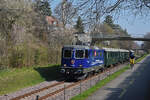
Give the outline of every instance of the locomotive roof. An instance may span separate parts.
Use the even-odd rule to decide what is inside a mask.
[[[73,48],[86,49],[101,49],[95,46],[91,46],[79,45],[64,45],[64,48]]]
[[[79,45],[64,45],[64,48],[73,48],[86,49],[90,49],[89,46]]]

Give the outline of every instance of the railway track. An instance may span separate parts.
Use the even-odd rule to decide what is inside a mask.
[[[111,67],[107,69],[102,72],[99,73],[95,75],[91,76],[86,79],[76,82],[65,87],[57,90],[53,92],[49,93],[46,95],[38,98],[38,100],[50,100],[48,98],[58,94],[59,93],[63,92],[68,89],[72,87],[76,86],[87,81],[92,79],[93,78],[105,73],[108,72],[114,68],[115,67]]]
[[[46,92],[50,91],[48,92],[53,91],[51,92],[55,91],[56,88],[60,88],[64,86],[64,84],[68,85],[68,83],[66,83],[63,81],[54,83],[51,85],[41,88],[37,90],[32,91],[28,93],[26,93],[24,94],[11,99],[12,100],[30,100],[34,99],[35,100],[36,96],[36,95],[43,96],[40,94],[44,94],[42,95],[46,94],[43,92],[48,91]]]
[[[29,92],[11,99],[9,100],[37,100],[35,99],[39,100],[44,100],[50,97],[60,93],[64,91],[66,90],[64,89],[68,89],[75,86],[79,85],[79,84],[87,81],[91,79],[107,72],[114,68],[115,67],[111,67],[107,69],[102,72],[92,76],[90,76],[87,78],[83,80],[81,80],[77,82],[64,82],[66,81],[57,82],[53,84],[39,89],[34,91]],[[38,99],[37,98],[38,96]]]

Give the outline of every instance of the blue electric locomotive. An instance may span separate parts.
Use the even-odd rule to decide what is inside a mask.
[[[69,46],[64,46],[62,49],[62,54],[61,69],[61,73],[67,78],[74,78],[76,79],[80,77],[85,77],[89,74],[87,73],[99,71],[100,69],[104,67],[104,50],[102,49],[96,48],[98,47],[93,47],[77,45],[67,45]]]

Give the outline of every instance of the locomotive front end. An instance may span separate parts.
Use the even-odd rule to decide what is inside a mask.
[[[81,48],[80,46],[64,46],[62,49],[62,55],[61,66],[60,73],[64,75],[66,76],[64,77],[71,77],[73,78],[78,77],[82,75],[83,75],[84,71],[83,71],[84,69],[87,65],[86,61],[86,57],[84,56],[86,56],[86,52],[85,48]]]

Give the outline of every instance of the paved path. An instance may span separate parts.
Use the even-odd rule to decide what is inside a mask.
[[[87,98],[87,100],[150,100],[150,55],[149,55],[140,62],[134,66],[134,69],[130,69],[125,72],[115,79],[109,83]]]

